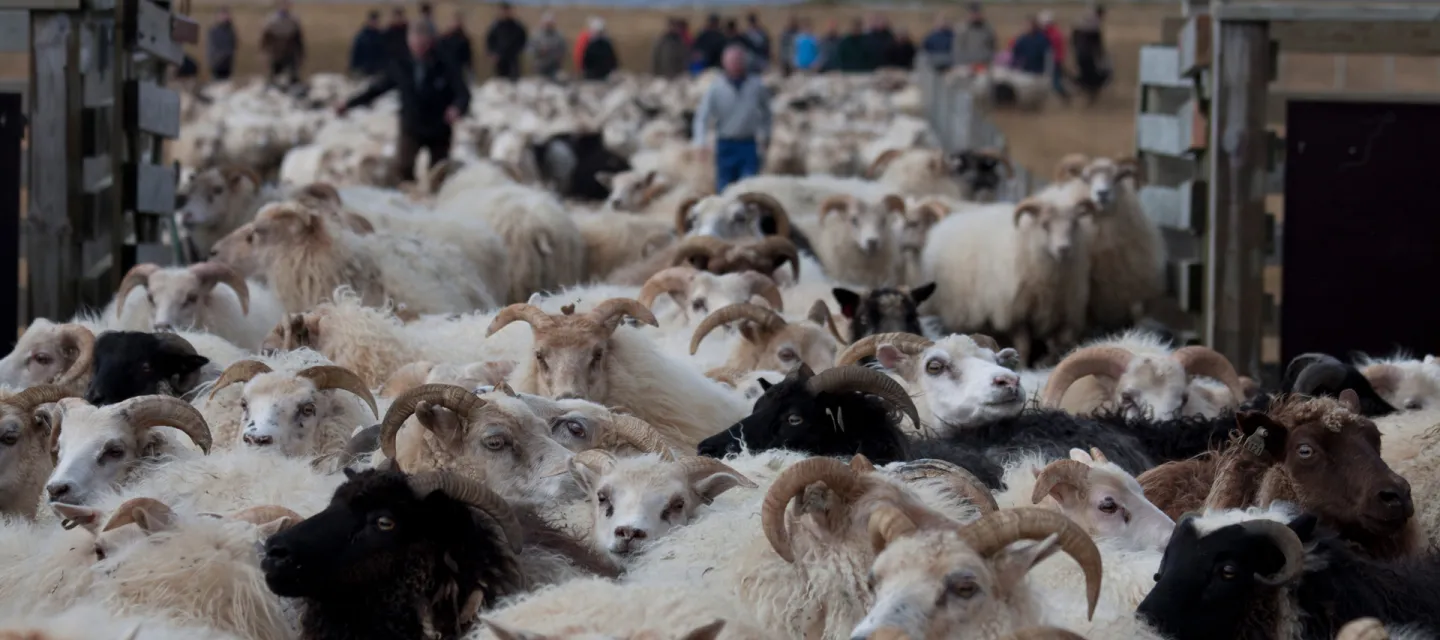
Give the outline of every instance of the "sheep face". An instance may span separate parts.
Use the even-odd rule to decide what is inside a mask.
[[[260,277],[265,269],[256,239],[254,222],[243,224],[220,240],[211,248],[210,261],[226,264],[245,277]]]
[[[50,447],[54,468],[47,481],[46,492],[50,503],[85,505],[99,493],[123,484],[144,461],[175,453],[166,435],[152,428],[162,426],[177,429],[189,437],[199,449],[208,453],[211,441],[208,427],[199,412],[187,403],[176,398],[160,396],[143,396],[99,409],[75,398],[60,401],[50,433]]]
[[[1428,409],[1440,405],[1440,375],[1435,366],[1415,361],[1387,362],[1372,364],[1363,368],[1362,373],[1381,397],[1392,406],[1411,411]]]
[[[610,187],[610,194],[606,201],[606,207],[613,211],[640,212],[656,198],[661,196],[672,187],[669,178],[653,170],[643,172],[637,171],[628,171],[615,174],[602,174],[597,176],[601,184]]]
[[[686,525],[694,519],[700,506],[711,503],[717,496],[736,486],[756,487],[749,479],[716,460],[690,457],[668,462],[655,455],[621,458],[596,450],[571,459],[570,471],[579,486],[586,492],[593,507],[592,528],[595,546],[617,556],[629,556],[640,552],[676,527]]]
[[[718,275],[707,272],[697,272],[691,281],[686,302],[690,312],[703,315],[731,304],[748,302],[757,295],[765,298],[775,310],[781,310],[783,301],[773,280],[767,276],[751,271],[734,273]]]
[[[0,390],[0,516],[11,514],[33,517],[46,478],[51,470],[51,464],[48,437],[53,416],[49,411],[36,411],[43,404],[54,402],[72,394],[61,387],[46,385],[32,388],[13,395]]]
[[[894,195],[888,195],[878,205],[864,202],[854,197],[832,197],[820,205],[820,225],[844,225],[850,239],[861,254],[872,257],[893,243],[890,214],[904,218],[905,205],[902,199]]]
[[[260,187],[258,176],[247,170],[235,168],[210,168],[196,174],[180,194],[184,199],[184,204],[176,214],[178,221],[187,228],[215,228],[236,212],[247,213]]]
[[[610,372],[606,366],[611,337],[626,314],[653,326],[659,326],[652,313],[636,300],[617,298],[601,302],[590,313],[575,315],[573,305],[564,308],[561,315],[550,315],[530,304],[515,304],[501,311],[491,325],[487,335],[491,335],[512,322],[523,319],[534,327],[534,358],[532,363],[537,393],[560,399],[574,398],[603,401],[608,393]]]
[[[919,335],[923,333],[919,319],[918,306],[928,299],[937,288],[934,282],[911,289],[881,288],[862,293],[839,287],[832,290],[843,315],[851,320],[850,329],[852,341],[878,333],[910,333]]]
[[[967,150],[946,155],[943,160],[944,168],[959,180],[969,192],[969,199],[980,201],[994,198],[1005,177],[999,172],[1003,168],[1008,172],[1012,171],[1008,160],[992,152],[984,150]]]
[[[1096,212],[1095,202],[1087,199],[1067,206],[1032,198],[1020,203],[1015,212],[1015,224],[1031,242],[1039,244],[1053,260],[1064,261],[1069,257],[1084,231],[1080,223],[1082,217],[1091,216]]]
[[[37,319],[28,327],[11,352],[0,361],[0,384],[22,389],[44,384],[73,384],[89,375],[94,356],[95,336],[89,329],[77,324],[56,324],[44,319]]]
[[[1062,513],[1085,529],[1092,537],[1113,539],[1127,543],[1130,548],[1164,550],[1174,528],[1174,521],[1146,498],[1140,484],[1120,467],[1105,460],[1097,449],[1094,456],[1079,449],[1071,449],[1070,459],[1053,462],[1042,469],[1036,469],[1036,486],[1031,499],[1038,504],[1047,497],[1054,499]]]
[[[735,239],[776,235],[788,238],[790,229],[788,214],[780,203],[768,195],[757,193],[745,193],[732,197],[711,196],[697,201],[691,200],[681,204],[677,212],[677,232],[684,235],[717,237],[723,239]]]
[[[224,283],[238,296],[242,312],[248,308],[248,287],[238,273],[224,263],[197,263],[185,269],[162,269],[153,264],[137,265],[127,274],[117,295],[117,314],[127,300],[129,291],[136,287],[144,287],[149,305],[153,310],[152,325],[158,332],[199,326],[202,313],[209,303],[215,287]]]
[[[1091,199],[1102,208],[1108,208],[1115,200],[1117,190],[1121,189],[1127,179],[1133,180],[1136,176],[1137,166],[1133,160],[1116,161],[1106,158],[1095,158],[1081,170],[1079,178],[1088,185]]]
[[[1006,348],[998,353],[978,345],[968,336],[956,335],[940,340],[919,355],[916,375],[939,426],[952,428],[985,423],[1017,414],[1023,409],[1026,399],[1019,377],[1014,371],[1000,364],[1018,359],[1014,349]],[[882,365],[892,370],[899,370],[906,366],[906,356],[897,346],[886,344],[876,349],[876,356]]]
[[[1180,640],[1226,637],[1246,637],[1241,632],[1253,611],[1273,608],[1277,591],[1300,575],[1306,555],[1301,542],[1312,539],[1316,523],[1315,517],[1306,515],[1287,522],[1268,513],[1255,514],[1254,519],[1243,519],[1231,511],[1206,517],[1186,517],[1177,525],[1155,576],[1156,584],[1138,607],[1137,616],[1152,626],[1165,637]]]
[[[280,374],[261,374],[246,384],[241,402],[242,441],[246,446],[273,449],[286,456],[301,457],[315,454],[321,423],[325,420],[340,414],[343,410],[333,398],[319,391],[313,381]]]
[[[819,301],[805,322],[790,323],[772,309],[748,303],[738,303],[721,308],[703,319],[692,335],[690,353],[694,355],[705,338],[717,328],[739,321],[739,331],[744,341],[736,346],[727,362],[727,367],[741,371],[761,369],[787,371],[806,363],[813,368],[828,368],[834,363],[839,341],[833,331],[833,322],[823,301]]]
[[[1156,352],[1146,353],[1148,347],[1137,353],[1124,346],[1101,345],[1082,348],[1068,355],[1056,368],[1047,381],[1042,400],[1045,406],[1057,408],[1072,383],[1087,375],[1095,376],[1113,409],[1122,412],[1128,420],[1167,419],[1196,414],[1214,416],[1225,406],[1235,406],[1244,393],[1233,366],[1219,353],[1202,346],[1188,346],[1169,353],[1162,346]],[[1197,376],[1209,377],[1225,385],[1225,389],[1215,388],[1192,378]]]
[[[196,386],[201,368],[210,362],[207,358],[198,355],[188,342],[174,334],[154,334],[139,332],[106,332],[95,341],[94,374],[85,393],[86,402],[98,406],[112,404],[143,395],[163,394],[167,395],[183,393]]]
[[[902,219],[897,219],[893,225],[898,247],[904,252],[918,253],[923,250],[930,229],[942,219],[951,213],[948,207],[943,203],[935,201],[925,201],[908,207]]]
[[[1128,419],[1143,419],[1149,416],[1164,417],[1174,417],[1182,414],[1182,410],[1190,401],[1191,388],[1187,374],[1179,363],[1168,357],[1136,356],[1122,376],[1117,380],[1116,393],[1120,408]]]

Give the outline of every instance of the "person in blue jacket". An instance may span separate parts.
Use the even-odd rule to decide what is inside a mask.
[[[385,36],[380,24],[380,15],[378,11],[370,11],[364,24],[353,40],[348,69],[353,75],[367,77],[376,75],[384,70],[387,60],[387,49]]]

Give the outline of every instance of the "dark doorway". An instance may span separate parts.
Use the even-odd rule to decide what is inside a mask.
[[[1324,352],[1344,358],[1352,349],[1384,356],[1403,348],[1416,355],[1440,354],[1440,304],[1435,283],[1440,280],[1440,206],[1434,196],[1440,184],[1440,165],[1434,161],[1434,150],[1440,147],[1440,104],[1297,101],[1289,103],[1286,130],[1285,200],[1281,324],[1282,356],[1285,362],[1304,352]]]
[[[22,95],[17,93],[0,93],[0,343],[7,353],[17,336],[19,321],[19,270],[20,248],[21,164],[22,160],[21,145],[25,130]]]

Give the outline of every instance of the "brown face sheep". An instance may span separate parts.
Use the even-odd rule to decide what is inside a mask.
[[[719,309],[703,319],[693,334],[690,347],[691,356],[696,354],[703,340],[716,329],[741,320],[740,331],[743,341],[737,344],[726,363],[725,367],[743,371],[764,370],[789,371],[803,363],[818,371],[832,367],[841,342],[836,334],[833,321],[822,301],[817,301],[817,305],[805,322],[789,322],[774,310],[748,303],[737,303]]]
[[[57,324],[44,319],[36,319],[26,330],[10,353],[0,361],[0,384],[22,389],[45,384],[55,384],[83,392],[88,384],[94,360],[95,334],[81,324]]]
[[[700,270],[718,274],[753,271],[769,276],[788,262],[791,268],[791,279],[798,281],[800,267],[798,250],[791,241],[779,236],[769,236],[762,240],[750,242],[731,242],[711,236],[693,236],[687,238],[678,245],[672,261],[672,266],[688,264]]]
[[[46,480],[53,468],[50,449],[51,414],[37,410],[43,405],[78,395],[64,387],[50,385],[34,386],[13,396],[0,390],[0,516],[17,515],[26,518],[34,518]]]

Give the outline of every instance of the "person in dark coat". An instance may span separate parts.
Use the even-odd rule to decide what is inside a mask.
[[[897,33],[896,38],[887,53],[884,66],[902,69],[909,69],[913,68],[917,50],[913,40],[908,31],[902,29]]]
[[[688,61],[688,49],[681,32],[681,25],[678,20],[671,18],[668,23],[668,28],[657,41],[652,51],[652,73],[658,77],[669,78],[679,77],[687,71]]]
[[[817,65],[820,72],[834,71],[839,69],[839,53],[842,40],[837,21],[831,20],[828,24],[823,36],[819,41],[819,47]]]
[[[262,33],[260,47],[270,60],[270,82],[274,84],[279,77],[285,76],[292,85],[300,80],[300,69],[305,56],[303,29],[291,12],[288,0],[280,0],[274,13],[268,19]]]
[[[370,11],[364,24],[353,40],[348,69],[352,74],[359,76],[375,76],[384,70],[387,57],[385,36],[380,27],[380,15],[378,11]]]
[[[1050,38],[1037,18],[1031,17],[1029,30],[1017,38],[1012,46],[1012,58],[1011,65],[1015,68],[1034,75],[1044,75],[1053,56]]]
[[[513,15],[513,10],[509,2],[502,2],[499,7],[499,14],[497,19],[492,25],[486,37],[486,50],[495,62],[495,75],[499,77],[516,80],[520,77],[520,57],[526,48],[528,36],[526,29]]]
[[[461,70],[463,75],[468,77],[474,66],[473,51],[470,39],[465,29],[463,14],[457,10],[454,15],[454,21],[449,30],[444,33],[437,44],[442,53],[450,58]]]
[[[211,78],[217,81],[227,80],[231,77],[238,44],[238,38],[228,7],[222,6],[217,13],[217,19],[206,34],[206,49]]]
[[[945,14],[938,14],[934,28],[926,36],[922,42],[921,47],[925,53],[930,64],[937,70],[943,72],[952,67],[954,63],[953,51],[955,39],[955,32],[949,16]]]
[[[759,21],[758,14],[752,12],[746,15],[747,29],[741,34],[749,44],[751,55],[749,59],[750,71],[756,73],[763,73],[772,59],[771,38],[768,32]]]
[[[400,98],[399,135],[394,171],[397,183],[415,180],[414,164],[420,149],[429,150],[431,167],[448,156],[453,135],[453,125],[468,111],[471,95],[458,66],[446,56],[440,55],[434,46],[437,33],[421,21],[410,26],[407,36],[408,55],[403,58],[392,58],[383,75],[375,80],[363,91],[336,108],[337,115],[343,116],[350,108],[368,105],[383,94],[398,89]]]
[[[1109,59],[1104,46],[1102,27],[1105,10],[1103,6],[1097,6],[1092,15],[1083,18],[1073,29],[1071,39],[1078,69],[1077,84],[1086,97],[1088,104],[1094,104],[1100,91],[1110,81],[1112,73]]]
[[[403,7],[396,7],[392,9],[390,20],[384,31],[386,55],[390,58],[398,58],[408,56],[409,52],[407,43],[408,21]]]
[[[872,69],[877,68],[885,64],[895,42],[895,36],[884,15],[872,15],[870,22],[871,26],[866,36],[866,45],[869,51],[869,56],[872,63]]]
[[[876,60],[872,55],[871,49],[861,19],[855,18],[851,30],[840,42],[837,51],[837,69],[844,72],[872,72],[876,67]]]
[[[694,39],[692,50],[700,53],[703,58],[705,68],[718,67],[727,41],[725,34],[721,30],[721,17],[716,14],[710,14],[707,19],[705,28]]]
[[[587,80],[604,80],[618,68],[618,58],[612,43],[605,31],[604,21],[599,18],[591,18],[589,28],[592,35],[586,46],[582,59],[582,77]]]

